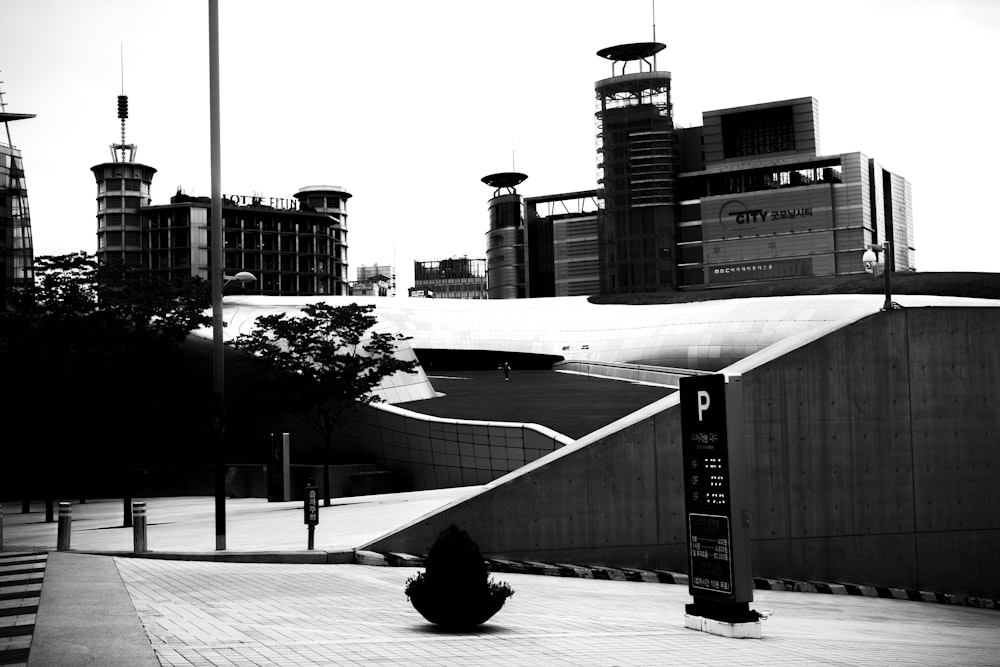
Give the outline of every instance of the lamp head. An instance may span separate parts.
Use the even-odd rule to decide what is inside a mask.
[[[224,280],[229,282],[234,280],[243,283],[255,282],[256,278],[254,274],[246,271],[241,271],[232,276],[228,275],[224,276]]]

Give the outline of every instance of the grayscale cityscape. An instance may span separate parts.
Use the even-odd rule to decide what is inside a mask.
[[[987,158],[1000,150],[991,114],[1000,100],[990,67],[1000,56],[1000,5],[974,0],[849,0],[830,8],[786,1],[709,0],[683,7],[653,0],[502,3],[258,1],[62,3],[0,1],[0,354],[4,431],[0,447],[0,665],[996,665],[1000,649],[1000,346],[1000,290]]]

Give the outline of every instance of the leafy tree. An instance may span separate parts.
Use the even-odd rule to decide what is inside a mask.
[[[202,279],[158,280],[137,267],[104,264],[84,251],[60,256],[42,256],[34,259],[35,284],[10,300],[7,308],[0,312],[0,363],[7,377],[1,394],[5,407],[17,416],[11,448],[21,457],[17,469],[24,495],[46,488],[49,499],[55,489],[67,495],[111,471],[124,472],[132,452],[148,449],[166,422],[171,397],[164,393],[163,374],[170,367],[171,355],[192,329],[210,324],[208,287]],[[126,518],[131,517],[126,482]],[[66,476],[61,481],[53,470]]]
[[[254,329],[237,337],[232,343],[237,348],[249,353],[280,373],[281,399],[295,416],[319,436],[324,446],[323,494],[325,507],[330,505],[329,465],[335,429],[346,409],[359,403],[368,404],[382,400],[372,391],[386,378],[398,372],[414,373],[418,363],[414,360],[405,360],[395,356],[397,343],[409,339],[403,335],[371,331],[377,321],[373,305],[348,304],[337,306],[321,302],[304,306],[299,314],[292,316],[282,313],[257,318]]]

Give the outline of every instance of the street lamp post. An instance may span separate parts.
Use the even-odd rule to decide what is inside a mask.
[[[893,309],[891,297],[891,271],[889,259],[889,255],[891,244],[888,240],[882,243],[868,244],[862,259],[866,271],[877,276],[880,264],[878,261],[880,252],[882,257],[881,268],[884,277],[885,301],[883,309],[887,312]]]
[[[232,276],[224,275],[224,270],[219,272],[223,281],[219,290],[218,308],[213,299],[213,381],[215,401],[215,425],[216,447],[215,488],[216,523],[216,550],[226,550],[225,494],[226,422],[224,352],[222,332],[224,324],[222,320],[222,295],[226,285],[234,281],[244,283],[255,282],[256,278],[252,273],[244,271],[239,272]],[[221,227],[221,214],[214,225]]]
[[[221,197],[221,160],[219,74],[218,0],[209,0],[210,129],[211,159],[211,257],[210,261],[213,333],[213,390],[215,406],[215,492],[216,550],[226,550],[225,491],[225,438],[222,299],[224,268],[223,228]]]

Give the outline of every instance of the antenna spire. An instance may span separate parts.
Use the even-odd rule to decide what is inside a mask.
[[[120,151],[120,162],[134,161],[135,157],[135,146],[126,143],[126,139],[125,122],[128,116],[128,99],[124,92],[124,72],[123,45],[120,44],[121,76],[122,93],[118,97],[118,117],[121,122],[121,143],[116,145],[112,145],[112,156],[119,162],[115,153],[116,149]],[[126,152],[129,151],[129,156],[126,160]]]
[[[656,40],[656,34],[655,11],[655,0],[651,0],[652,12],[652,40],[655,44]],[[654,52],[653,57],[653,71],[657,70],[656,58],[656,54]]]
[[[120,43],[121,75],[122,92],[118,97],[118,117],[121,122],[121,143],[120,147],[121,153],[121,161],[125,162],[126,143],[125,122],[128,116],[128,99],[124,92],[124,76],[123,53],[123,44]]]

